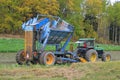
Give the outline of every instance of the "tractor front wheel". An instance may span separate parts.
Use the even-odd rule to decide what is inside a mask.
[[[16,55],[16,62],[20,65],[22,65],[26,63],[25,54],[24,50],[22,50],[18,51],[18,53]]]
[[[51,52],[45,52],[41,54],[39,58],[39,63],[45,65],[54,65],[55,63],[55,55]]]
[[[92,50],[88,50],[85,55],[85,59],[89,62],[95,62],[96,61],[98,57],[98,52],[97,54],[96,50],[90,49]]]
[[[102,61],[110,61],[111,60],[111,56],[110,53],[103,53],[102,57]]]

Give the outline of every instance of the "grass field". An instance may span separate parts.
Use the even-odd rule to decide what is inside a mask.
[[[18,63],[17,65],[15,60],[16,52],[19,50],[24,48],[24,40],[22,39],[0,39],[0,80],[120,80],[120,60],[119,55],[120,57],[120,52],[118,50],[120,50],[120,46],[106,45],[99,44],[100,46],[105,47],[105,50],[115,50],[117,51],[110,51],[112,56],[112,61],[110,62],[103,62],[99,61],[94,63],[77,63],[61,65],[47,66],[39,65],[35,65],[25,66],[27,65],[19,66]],[[53,49],[53,47],[47,46],[47,50],[49,50]],[[76,47],[76,45],[73,46]],[[69,47],[70,46],[66,47],[69,48]]]
[[[23,65],[25,66],[19,66],[16,64],[3,64],[1,65],[0,63],[0,80],[120,80],[120,61],[115,61],[113,62],[107,62],[103,63],[105,62],[88,63],[76,63],[72,64],[58,65],[50,66],[34,65],[29,66]]]
[[[120,57],[119,59],[120,54],[119,51],[112,51],[113,54],[111,54],[112,58],[112,61],[110,62],[103,62],[99,61],[94,63],[80,63],[66,64],[50,66],[37,65],[33,65],[27,66],[25,65],[21,66],[16,63],[15,59],[16,53],[0,53],[0,80],[120,80]]]
[[[19,50],[24,48],[24,40],[22,39],[14,39],[6,38],[2,38],[4,39],[0,39],[0,52],[17,52]]]
[[[20,50],[20,49],[24,49],[24,39],[16,39],[12,38],[14,39],[6,38],[1,38],[0,41],[0,52],[16,52]],[[104,50],[111,51],[120,51],[120,45],[118,46],[119,45],[114,45],[102,44],[98,44],[99,46],[104,48]],[[46,50],[55,50],[55,45],[54,47],[52,46],[47,46]],[[72,43],[74,44],[74,48],[76,48],[76,44]],[[67,49],[69,49],[69,45],[68,44]]]

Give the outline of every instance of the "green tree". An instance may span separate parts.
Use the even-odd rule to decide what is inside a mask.
[[[38,14],[46,14],[57,15],[59,10],[59,2],[58,4],[57,0],[10,0],[8,1],[4,0],[0,0],[0,11],[1,9],[0,14],[1,18],[0,19],[0,32],[5,33],[11,33],[15,34],[20,32],[21,28],[22,22],[26,21],[32,17],[36,16]]]
[[[108,8],[108,19],[110,23],[110,30],[111,28],[110,32],[111,30],[110,35],[110,40],[111,40],[117,44],[118,43],[120,43],[120,11],[119,13],[120,7],[120,2],[116,2],[114,5],[110,5]]]
[[[87,28],[89,28],[89,30],[92,30],[90,31],[86,31],[85,33],[87,34],[91,34],[92,37],[94,33],[94,37],[97,38],[99,37],[99,38],[104,36],[102,35],[101,30],[104,32],[105,32],[103,28],[108,25],[104,25],[105,22],[107,22],[106,18],[107,20],[106,16],[107,16],[106,12],[107,4],[107,0],[85,0],[83,3],[83,13],[85,17],[84,20],[85,24],[89,24],[88,26],[88,27],[85,27],[85,30],[88,30]],[[89,25],[91,25],[91,27],[89,27]],[[97,36],[98,33],[98,37]]]
[[[83,27],[83,18],[84,18],[82,14],[80,13],[82,13],[81,4],[84,0],[58,0],[60,5],[59,17],[60,16],[61,17],[74,26],[75,28],[73,39],[76,40],[77,40],[81,37],[84,37],[85,35]]]

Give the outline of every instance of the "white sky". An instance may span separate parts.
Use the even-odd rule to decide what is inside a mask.
[[[112,4],[117,1],[120,1],[120,0],[110,0]]]

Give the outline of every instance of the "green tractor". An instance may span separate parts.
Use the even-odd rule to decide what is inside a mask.
[[[78,44],[77,49],[78,50],[76,50],[78,55],[80,58],[81,62],[94,62],[99,58],[101,58],[102,61],[110,61],[111,60],[111,56],[110,53],[105,52],[102,48],[98,47],[100,46],[95,47],[95,39],[93,38],[80,38],[76,43]]]

